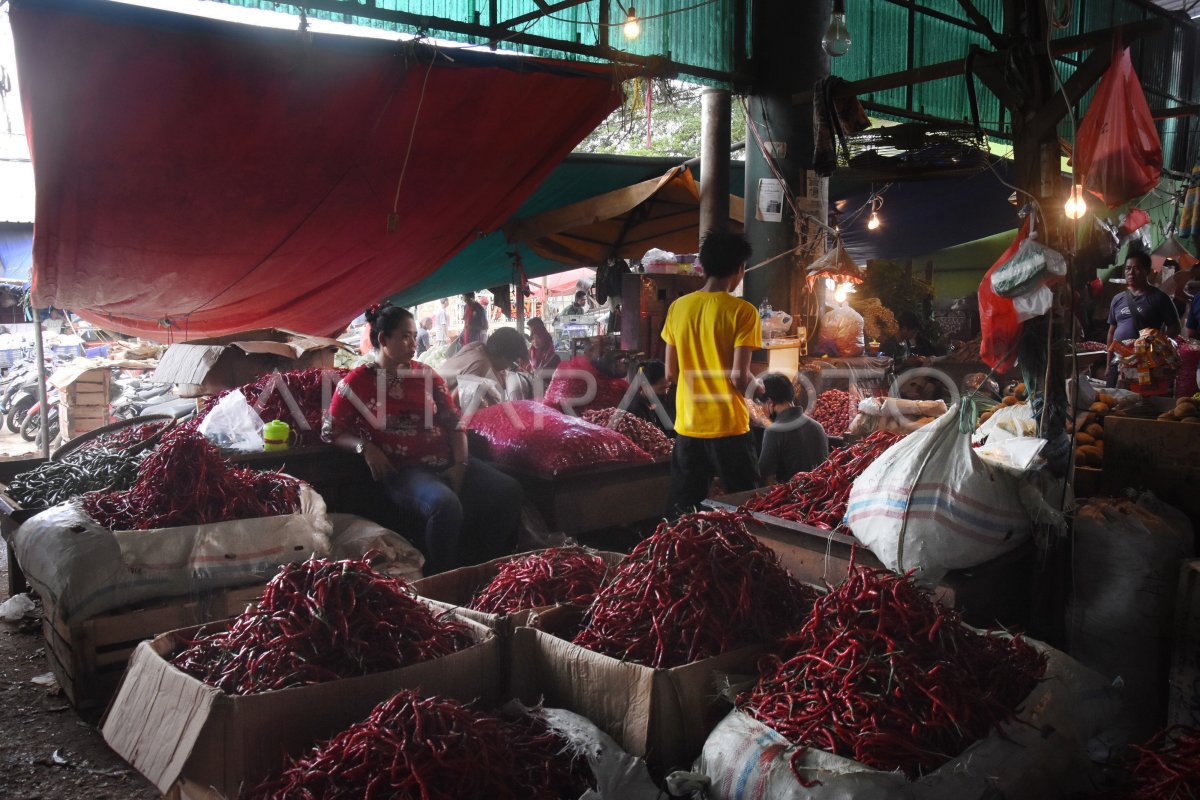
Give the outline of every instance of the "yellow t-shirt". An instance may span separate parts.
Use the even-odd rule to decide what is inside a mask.
[[[730,379],[735,347],[761,348],[761,322],[756,308],[751,304],[726,292],[695,291],[675,300],[669,308],[662,332],[662,339],[676,350],[679,372],[677,389],[675,429],[679,434],[697,438],[714,438],[744,434],[749,430],[749,414],[744,397],[735,389]]]

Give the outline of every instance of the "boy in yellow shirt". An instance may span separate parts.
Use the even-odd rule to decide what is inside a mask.
[[[759,479],[756,448],[749,430],[749,413],[744,393],[754,379],[749,367],[753,350],[761,348],[761,322],[755,306],[730,294],[743,279],[751,248],[743,236],[726,231],[711,231],[703,238],[699,256],[707,280],[700,290],[676,299],[669,307],[661,336],[666,344],[666,367],[668,379],[677,386],[675,435],[667,513],[671,517],[695,509],[706,497],[713,475],[719,476],[726,491],[737,492],[757,487]]]

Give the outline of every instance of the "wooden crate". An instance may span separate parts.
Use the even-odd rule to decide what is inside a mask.
[[[527,500],[539,511],[550,530],[574,534],[654,519],[663,516],[670,482],[670,462],[668,458],[648,463],[609,465],[552,476],[496,465],[521,482]]]
[[[258,585],[222,590],[109,612],[87,619],[67,622],[57,614],[53,603],[44,599],[43,630],[50,667],[69,701],[79,710],[106,704],[116,690],[126,665],[138,643],[167,631],[227,618],[241,613],[247,605],[260,597],[265,587]]]
[[[1196,454],[1200,449],[1200,425],[1171,421],[1110,415],[1105,420],[1105,455],[1100,489],[1109,494],[1119,494],[1127,489],[1149,489],[1160,499],[1186,513],[1194,524],[1200,519],[1200,493],[1195,490],[1200,481],[1200,465],[1196,460]]]

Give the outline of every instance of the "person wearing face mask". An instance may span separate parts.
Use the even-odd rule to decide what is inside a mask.
[[[759,387],[754,398],[773,423],[765,429],[758,463],[760,472],[766,485],[782,482],[801,472],[809,472],[825,461],[829,454],[828,438],[824,428],[795,405],[794,387],[789,379],[781,373],[767,373],[758,379]]]
[[[466,433],[459,424],[459,412],[443,379],[428,366],[414,360],[418,333],[413,314],[402,308],[385,304],[370,307],[366,315],[376,362],[353,368],[338,385],[323,421],[322,439],[361,455],[375,480],[402,511],[421,519],[426,575],[481,562],[514,552],[523,494],[519,482],[468,454]]]
[[[1117,385],[1119,365],[1113,355],[1113,342],[1137,339],[1144,328],[1163,329],[1170,337],[1179,333],[1179,319],[1171,298],[1163,291],[1150,285],[1148,281],[1151,270],[1151,257],[1143,251],[1131,251],[1128,255],[1124,267],[1127,289],[1113,297],[1108,318],[1109,329],[1107,335],[1108,355],[1107,386],[1111,388]]]

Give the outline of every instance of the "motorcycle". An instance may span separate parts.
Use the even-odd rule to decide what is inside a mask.
[[[41,404],[36,402],[30,408],[20,429],[20,435],[24,440],[34,442],[40,448],[43,443]],[[47,390],[46,428],[51,443],[57,440],[60,432],[58,390]]]

